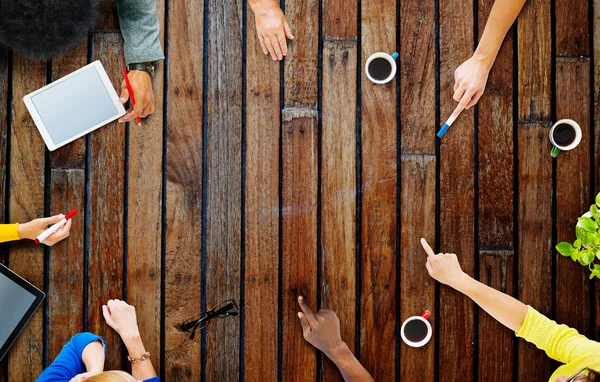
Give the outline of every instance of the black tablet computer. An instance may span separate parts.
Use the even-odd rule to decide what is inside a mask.
[[[0,263],[0,360],[2,360],[20,333],[34,314],[38,307],[45,297],[44,293]]]

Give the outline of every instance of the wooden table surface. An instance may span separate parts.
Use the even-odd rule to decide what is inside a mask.
[[[163,381],[340,381],[336,367],[303,340],[295,297],[303,293],[311,305],[337,311],[343,337],[377,381],[498,381],[547,379],[555,365],[539,350],[516,337],[459,293],[435,283],[427,274],[419,237],[425,237],[440,251],[457,253],[464,271],[593,338],[600,338],[600,286],[588,280],[588,270],[556,253],[555,243],[574,240],[574,225],[600,189],[600,93],[600,1],[530,0],[504,43],[478,107],[464,112],[441,141],[434,133],[453,110],[453,71],[472,54],[494,0],[285,0],[284,9],[296,37],[283,64],[263,56],[255,32],[253,14],[243,0],[158,0],[158,9],[167,60],[159,66],[154,80],[156,112],[139,127],[113,123],[50,154],[22,102],[22,96],[92,61],[101,60],[118,90],[124,60],[114,0],[102,3],[98,24],[87,40],[65,57],[46,63],[23,58],[1,47],[0,53],[0,221],[23,221],[76,208],[83,212],[74,219],[70,238],[50,249],[22,242],[0,246],[0,259],[49,295],[0,367],[0,381],[33,381],[73,334],[85,330],[104,335],[108,341],[106,369],[125,366],[125,348],[102,319],[101,304],[114,297],[136,305],[142,336]],[[229,298],[239,301],[241,316],[217,320],[194,342],[176,328],[187,317]],[[574,118],[584,130],[580,147],[551,159],[548,132],[553,120]],[[398,336],[402,320],[429,308],[435,333],[427,347],[409,349]],[[399,52],[396,80],[377,87],[369,82],[363,71],[365,59],[375,51]]]

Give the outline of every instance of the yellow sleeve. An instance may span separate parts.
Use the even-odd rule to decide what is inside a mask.
[[[0,224],[0,242],[12,241],[16,240],[20,240],[20,238],[18,234],[18,223],[14,223],[16,224]]]
[[[560,325],[541,314],[529,305],[527,315],[522,327],[516,335],[534,344],[540,349],[545,351],[547,355],[553,359],[566,364],[575,359],[584,355],[600,351],[600,343],[590,340],[573,329],[565,325]]]

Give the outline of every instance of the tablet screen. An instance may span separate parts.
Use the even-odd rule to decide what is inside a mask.
[[[0,272],[0,349],[4,346],[7,340],[18,326],[20,322],[26,315],[36,300],[36,296],[25,289]]]
[[[118,114],[117,110],[103,82],[94,66],[90,66],[86,69],[67,79],[50,87],[31,97],[32,102],[45,126],[52,140],[56,144],[63,142]]]

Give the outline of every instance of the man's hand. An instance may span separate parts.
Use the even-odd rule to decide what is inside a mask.
[[[443,284],[445,284],[458,290],[460,283],[464,280],[466,275],[462,270],[455,254],[451,254],[441,253],[436,255],[425,239],[421,238],[421,244],[428,256],[426,267],[431,277]]]
[[[46,230],[48,229],[48,226],[57,223],[63,219],[66,215],[61,214],[50,217],[35,219],[27,223],[19,224],[17,228],[20,239],[28,239],[33,240]],[[71,226],[71,219],[69,219],[62,227],[43,241],[44,245],[51,246],[68,237]]]
[[[342,341],[340,331],[340,322],[335,312],[328,310],[321,310],[315,313],[311,309],[305,302],[303,296],[298,296],[298,302],[302,311],[298,313],[301,323],[305,340],[318,349],[324,352],[327,356],[331,358],[333,353],[340,349],[346,348],[346,344]]]
[[[272,0],[264,0],[258,3],[250,3],[255,15],[255,20],[258,37],[264,54],[266,55],[270,53],[273,60],[282,60],[287,54],[287,48],[286,37],[290,39],[294,39],[291,29],[281,8]]]
[[[137,337],[139,337],[139,331],[137,323],[136,312],[134,307],[121,300],[116,299],[114,300],[109,300],[106,305],[102,305],[103,314],[107,324],[117,332],[124,341]]]
[[[135,119],[137,117],[145,118],[146,117],[154,112],[154,97],[152,85],[152,78],[148,72],[137,70],[131,70],[128,74],[132,90],[134,94],[135,102],[133,109],[128,110],[126,115],[119,119],[119,122],[128,122]],[[122,104],[126,103],[130,97],[125,80],[123,80],[121,88],[121,94],[119,100]]]

